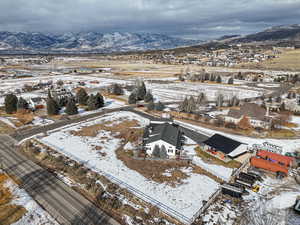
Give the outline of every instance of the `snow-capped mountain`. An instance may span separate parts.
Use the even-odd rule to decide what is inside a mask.
[[[200,41],[187,40],[168,36],[160,34],[148,34],[126,33],[121,33],[117,32],[113,33],[105,33],[105,34],[96,32],[66,33],[58,35],[52,34],[35,33],[25,32],[0,32],[0,50],[21,50],[25,51],[27,50],[34,51],[32,50],[43,51],[62,51],[71,52],[75,51],[90,52],[105,52],[128,51],[149,50],[166,49],[184,46],[187,46],[200,43]]]

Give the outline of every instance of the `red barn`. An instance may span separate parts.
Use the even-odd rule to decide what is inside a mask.
[[[266,159],[271,161],[276,162],[283,165],[288,167],[291,166],[292,166],[294,159],[295,158],[286,156],[271,152],[263,150],[259,150],[257,153],[257,156],[262,157],[260,158]]]

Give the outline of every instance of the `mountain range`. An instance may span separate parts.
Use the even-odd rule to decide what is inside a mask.
[[[139,51],[163,49],[167,49],[198,44],[200,43],[200,41],[188,40],[168,36],[160,34],[153,34],[121,33],[117,32],[111,33],[106,33],[90,32],[55,34],[48,34],[28,32],[0,32],[0,50],[5,51],[15,51],[13,50],[24,51],[73,52],[97,52],[101,53],[112,52]]]
[[[228,37],[230,42],[237,43],[261,42],[271,41],[274,42],[283,41],[300,42],[300,24],[295,24],[293,25],[286,25],[276,26],[272,27],[260,32],[243,36],[236,35],[226,36],[224,37]]]
[[[12,53],[16,52],[33,53],[41,52],[46,53],[101,53],[122,52],[135,51],[158,50],[170,49],[189,46],[201,46],[204,42],[197,40],[189,40],[167,36],[162,34],[146,34],[130,33],[126,32],[122,33],[118,32],[110,33],[88,32],[56,34],[47,34],[32,32],[10,32],[2,31],[0,34],[0,53]],[[215,43],[247,43],[251,42],[276,43],[281,42],[299,44],[300,42],[300,24],[295,24],[293,25],[289,25],[272,27],[263,31],[256,33],[243,36],[239,35],[227,35],[215,40]]]

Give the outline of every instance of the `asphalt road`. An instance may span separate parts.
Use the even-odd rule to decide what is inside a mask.
[[[0,157],[5,172],[21,181],[21,188],[25,189],[29,195],[35,199],[46,211],[62,225],[116,225],[120,224],[111,218],[85,198],[44,169],[22,155],[14,146],[14,140],[7,136],[0,136]]]
[[[10,135],[12,138],[18,141],[31,137],[40,133],[44,133],[48,131],[56,129],[70,124],[75,123],[81,122],[96,117],[98,117],[107,113],[120,111],[121,110],[131,109],[134,107],[130,106],[124,106],[126,107],[122,107],[113,109],[103,109],[102,111],[78,117],[79,116],[68,119],[61,120],[51,124],[38,127],[26,130],[21,130],[17,131],[13,134]]]

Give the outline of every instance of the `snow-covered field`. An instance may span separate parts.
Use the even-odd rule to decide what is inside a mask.
[[[183,100],[187,96],[198,96],[200,92],[204,92],[209,100],[214,100],[219,94],[223,94],[226,100],[236,95],[240,99],[260,96],[266,91],[260,88],[251,88],[244,86],[228,86],[212,84],[198,83],[191,83],[187,82],[183,83],[178,83],[160,84],[148,82],[147,81],[146,85],[148,89],[151,89],[152,93],[157,100],[162,101],[179,101]]]
[[[188,155],[193,157],[193,161],[192,159],[193,164],[194,164],[200,167],[210,173],[220,178],[225,181],[229,181],[233,171],[233,169],[218,165],[206,163],[201,158],[196,155],[195,148],[198,146],[194,141],[187,137],[185,137],[186,141],[184,146],[183,147],[184,153],[186,153]]]
[[[13,201],[12,199],[11,204],[20,205],[18,206],[23,206],[27,211],[20,220],[14,223],[13,225],[39,225],[43,224],[52,225],[59,225],[55,220],[30,197],[27,193],[27,192],[22,189],[19,188],[15,183],[10,180],[9,180],[7,181],[6,181],[5,185],[11,192],[13,196]]]
[[[112,125],[117,123],[122,120],[138,120],[141,127],[144,127],[149,121],[135,114],[128,112],[120,112],[116,113],[112,113],[95,120],[63,129],[52,133],[48,136],[41,138],[42,142],[53,147],[58,151],[72,158],[85,164],[86,166],[107,176],[112,176],[122,181],[153,199],[160,202],[190,219],[199,210],[203,203],[203,200],[208,200],[211,195],[218,189],[218,183],[205,175],[196,174],[189,170],[183,171],[190,176],[184,180],[183,184],[173,187],[166,184],[160,184],[146,178],[137,172],[126,167],[123,162],[117,159],[115,151],[121,143],[121,140],[113,137],[111,133],[106,131],[100,131],[96,137],[86,137],[74,136],[69,132],[79,130],[85,126],[89,126],[107,121],[113,121]],[[101,146],[106,155],[102,156],[95,150],[94,146]],[[143,197],[146,201],[150,200]]]

